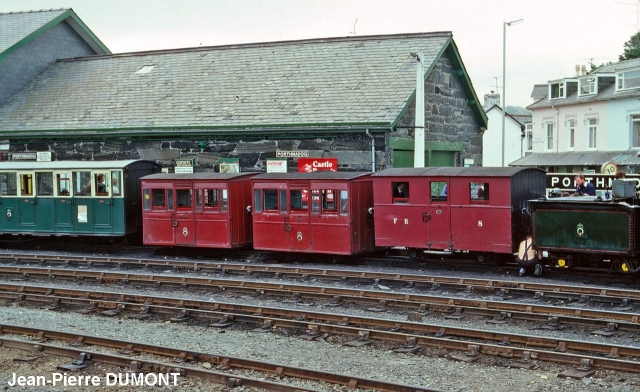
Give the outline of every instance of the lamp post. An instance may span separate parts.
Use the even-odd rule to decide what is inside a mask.
[[[523,22],[523,19],[519,19],[512,21],[503,23],[503,79],[502,83],[503,87],[502,98],[502,108],[503,112],[502,119],[502,142],[501,146],[502,154],[501,166],[504,167],[505,165],[505,122],[507,113],[506,112],[506,27],[511,26],[518,23]]]
[[[424,120],[425,115],[424,100],[424,57],[423,53],[416,53],[412,52],[409,54],[418,60],[416,75],[416,103],[415,118],[414,141],[414,167],[425,167],[424,160]]]

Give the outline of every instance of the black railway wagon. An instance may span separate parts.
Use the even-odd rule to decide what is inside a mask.
[[[141,235],[142,219],[140,188],[140,177],[161,171],[160,165],[149,161],[131,160],[121,161],[104,161],[0,162],[0,235],[30,235],[124,237]]]
[[[534,200],[530,201],[532,212],[533,236],[534,243],[539,250],[548,252],[550,264],[562,268],[577,266],[593,268],[601,268],[606,267],[627,272],[639,272],[638,259],[640,255],[640,240],[637,235],[640,222],[640,206],[610,200],[604,201],[597,197],[581,196],[583,197],[568,197]]]

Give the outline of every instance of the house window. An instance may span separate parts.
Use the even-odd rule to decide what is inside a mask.
[[[639,147],[640,145],[640,115],[631,115],[631,119],[632,141],[632,146],[635,147]]]
[[[555,99],[564,98],[564,82],[562,82],[558,83],[550,84],[550,95],[551,99]]]
[[[595,118],[590,118],[586,120],[586,122],[588,133],[588,148],[591,149],[595,149],[596,147],[596,141],[597,123],[597,119]]]
[[[617,90],[640,88],[640,70],[635,70],[617,74]]]
[[[590,95],[595,94],[596,83],[596,79],[595,77],[591,77],[589,78],[580,80],[580,95]]]
[[[530,123],[526,124],[525,133],[525,143],[526,151],[530,151],[532,150],[533,138],[532,125],[533,124]]]
[[[554,125],[551,121],[550,123],[545,123],[546,137],[546,141],[547,141],[546,145],[546,149],[549,150],[553,150],[554,129]]]
[[[575,143],[575,120],[569,120],[567,121],[568,135],[568,148],[570,149],[574,149]]]

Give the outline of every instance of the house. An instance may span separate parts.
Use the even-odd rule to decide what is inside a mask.
[[[423,33],[315,39],[152,51],[59,59],[46,67],[0,105],[0,134],[3,159],[11,159],[14,153],[29,151],[49,151],[58,160],[150,159],[170,168],[179,159],[192,160],[195,171],[218,170],[221,161],[235,160],[242,171],[262,171],[266,166],[266,161],[281,155],[337,158],[340,170],[374,170],[395,166],[412,166],[417,61],[410,53],[423,53],[425,93],[425,163],[432,166],[461,166],[464,161],[480,166],[482,159],[481,133],[488,123],[450,32]],[[289,169],[295,170],[297,158],[288,158]]]
[[[530,117],[512,115],[507,112],[505,120],[504,149],[502,148],[503,144],[502,133],[502,119],[505,113],[499,105],[500,101],[500,94],[493,93],[484,95],[484,107],[488,120],[488,126],[483,135],[483,161],[482,165],[485,167],[495,167],[508,166],[509,163],[522,157],[524,153],[523,150],[524,131],[525,127],[524,122]]]
[[[510,164],[514,166],[537,166],[553,172],[581,172],[586,170],[600,172],[603,165],[611,162],[579,158],[588,156],[609,157],[613,151],[613,160],[623,163],[619,168],[630,173],[637,173],[640,166],[638,151],[640,144],[640,59],[634,59],[604,66],[592,73],[587,73],[584,66],[576,66],[576,76],[548,81],[546,85],[536,85],[532,94],[537,100],[527,108],[533,112],[531,142],[528,146],[530,154]]]

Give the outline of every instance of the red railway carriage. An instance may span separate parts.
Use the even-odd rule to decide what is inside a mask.
[[[252,240],[251,219],[248,209],[251,204],[251,177],[256,173],[196,173],[192,174],[156,174],[141,178],[143,203],[143,244],[153,245],[184,246],[215,248],[233,248],[249,246]]]
[[[258,175],[252,178],[253,196],[253,221],[254,249],[263,250],[349,255],[374,250],[373,220],[367,209],[373,206],[372,180],[370,173],[317,171],[309,173],[270,173]]]
[[[542,170],[530,168],[486,168],[433,167],[429,168],[393,168],[373,174],[375,210],[375,245],[382,247],[395,246],[428,250],[466,251],[485,253],[512,254],[527,232],[528,224],[521,211],[527,207],[527,200],[534,199],[545,194],[545,174]]]

